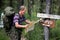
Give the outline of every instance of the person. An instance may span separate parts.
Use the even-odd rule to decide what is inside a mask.
[[[21,40],[22,29],[25,28],[27,28],[29,26],[27,25],[31,23],[30,21],[26,19],[24,15],[26,11],[26,7],[22,5],[21,7],[20,5],[20,8],[19,13],[14,16],[13,21],[14,24],[16,29],[17,29],[18,35],[18,40]],[[22,22],[26,22],[28,24],[25,25],[22,24]]]

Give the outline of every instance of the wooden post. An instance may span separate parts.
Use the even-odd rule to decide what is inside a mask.
[[[49,40],[49,27],[46,27],[45,25],[44,30],[44,40]],[[49,14],[50,6],[50,0],[46,0],[46,14]]]

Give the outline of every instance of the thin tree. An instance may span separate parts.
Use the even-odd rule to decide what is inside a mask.
[[[31,16],[32,10],[31,12],[32,6],[34,1],[32,0],[28,0],[28,13],[31,18]]]
[[[40,0],[40,5],[39,12],[43,12],[43,4],[44,0]]]
[[[12,0],[10,0],[10,5],[12,8]]]
[[[18,12],[19,10],[21,5],[24,5],[24,0],[18,0]]]
[[[44,40],[49,40],[49,27],[45,26],[44,29],[44,38],[45,36]],[[50,1],[52,0],[46,0],[46,14],[49,14],[50,6]],[[47,20],[46,18],[45,20]],[[49,19],[48,18],[48,20],[49,20]]]

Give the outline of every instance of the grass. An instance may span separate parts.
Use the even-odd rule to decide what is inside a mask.
[[[5,29],[0,28],[0,40],[10,40],[8,36],[6,34],[4,30]]]

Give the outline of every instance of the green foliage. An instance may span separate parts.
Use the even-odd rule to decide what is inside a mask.
[[[34,30],[29,32],[27,35],[28,40],[41,40],[39,39],[43,40],[43,29],[39,23],[37,23],[34,28]]]
[[[0,40],[9,40],[11,39],[7,36],[6,35],[5,31],[3,31],[5,30],[0,28]]]
[[[32,21],[35,21],[39,19],[38,17],[37,19],[37,15],[36,17],[37,13],[38,12],[42,12],[39,10],[43,10],[44,11],[46,5],[46,1],[43,1],[42,5],[41,7],[41,2],[40,1],[42,0],[34,0],[34,4],[32,8],[31,18],[28,14],[28,12],[25,13],[26,19],[28,19]],[[29,40],[44,40],[44,35],[43,30],[44,30],[41,24],[40,23],[36,23],[38,24],[35,24],[35,27],[33,31],[28,32],[26,36],[28,39]],[[60,20],[56,20],[56,23],[55,28],[50,28],[50,40],[60,40]],[[60,6],[60,0],[52,0],[51,5],[51,13],[54,14],[60,14],[59,12],[60,8],[59,10]],[[7,37],[5,33],[4,30],[0,29],[0,40],[9,40],[8,35]],[[6,7],[9,6],[9,0],[4,0],[3,3],[2,8],[0,8],[0,10],[2,10]],[[19,3],[18,4],[17,0],[13,0],[13,5],[12,3],[13,6],[11,7],[13,7],[15,11],[17,11],[17,7]],[[24,0],[25,5],[24,3],[24,5],[28,8],[28,0]]]
[[[33,31],[28,32],[26,36],[28,39],[29,40],[44,40],[44,35],[43,31],[44,33],[43,29],[44,30],[42,25],[40,23],[36,23],[38,24],[35,24],[35,27]],[[50,40],[60,40],[60,20],[56,20],[55,27],[56,28],[50,28]],[[31,20],[35,21],[39,19],[39,18],[36,17],[36,12],[33,12],[31,18]],[[28,15],[27,17],[26,15],[27,19],[29,19]],[[27,13],[26,13],[27,15],[29,14]]]

